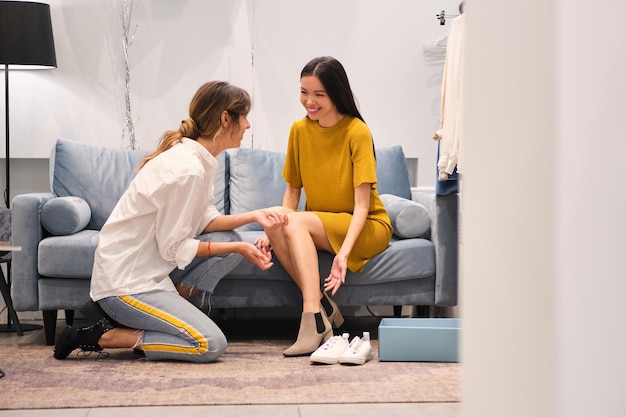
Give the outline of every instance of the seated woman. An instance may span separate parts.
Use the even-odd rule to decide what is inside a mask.
[[[282,227],[266,229],[268,241],[262,247],[271,248],[302,292],[303,308],[297,341],[284,352],[285,356],[307,355],[315,351],[321,343],[332,336],[331,323],[339,327],[344,320],[337,306],[328,295],[327,290],[334,295],[345,280],[347,269],[358,273],[369,260],[387,247],[392,235],[391,222],[376,189],[376,161],[372,136],[356,105],[345,70],[339,61],[331,57],[320,57],[310,61],[301,72],[300,100],[307,113],[306,117],[295,122],[291,127],[283,176],[287,184],[281,210],[288,214],[288,221]],[[321,292],[317,250],[324,250],[335,255],[330,272]],[[296,211],[303,188],[306,196],[306,207],[304,211]]]

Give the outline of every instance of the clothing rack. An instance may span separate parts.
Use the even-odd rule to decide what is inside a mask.
[[[459,16],[458,14],[456,15],[447,15],[445,14],[445,10],[442,10],[441,13],[436,15],[436,16],[440,23],[440,25],[445,25],[446,21],[446,18],[453,18]]]

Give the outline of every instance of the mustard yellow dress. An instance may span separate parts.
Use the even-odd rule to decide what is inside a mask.
[[[346,116],[333,126],[326,128],[321,127],[318,122],[305,117],[293,123],[290,132],[286,158],[282,176],[293,188],[303,188],[305,194],[300,198],[306,198],[305,210],[314,212],[321,220],[324,225],[327,237],[335,253],[339,251],[348,230],[355,204],[354,195],[354,188],[364,183],[371,183],[369,215],[362,231],[348,259],[348,269],[354,272],[360,272],[369,259],[381,252],[388,246],[392,235],[391,222],[377,191],[376,162],[374,154],[372,135],[367,125],[358,118]]]

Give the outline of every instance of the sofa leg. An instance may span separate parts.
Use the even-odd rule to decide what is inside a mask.
[[[444,307],[431,305],[425,305],[419,306],[419,304],[416,308],[416,317],[421,318],[442,318],[446,317],[446,311]]]
[[[393,308],[393,313],[394,317],[401,317],[402,311],[402,306],[400,305],[394,305]]]
[[[419,318],[432,318],[432,311],[431,306],[425,305],[420,305],[416,306],[416,317]]]
[[[435,318],[445,318],[449,317],[447,314],[446,308],[441,306],[433,306],[433,310],[434,310],[433,314]]]
[[[74,317],[74,310],[65,310],[66,323],[68,326],[72,326],[73,325]]]
[[[43,310],[43,316],[45,337],[47,345],[54,345],[55,341],[56,326],[57,316],[57,310]]]

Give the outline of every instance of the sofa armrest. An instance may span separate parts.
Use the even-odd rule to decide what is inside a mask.
[[[41,223],[41,213],[43,205],[55,196],[50,193],[29,193],[15,196],[12,202],[12,241],[14,245],[21,246],[22,250],[12,253],[12,295],[14,307],[17,311],[34,311],[39,310],[38,289],[38,281],[39,277],[37,263],[39,242],[46,236],[46,232]]]
[[[454,306],[458,304],[459,249],[459,194],[442,195],[436,195],[434,189],[428,189],[412,188],[412,199],[422,204],[428,209],[431,216],[431,240],[435,246],[436,262],[436,273],[435,306]]]

